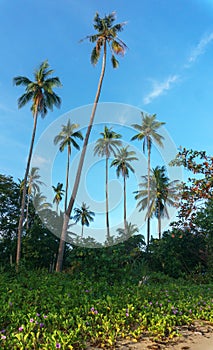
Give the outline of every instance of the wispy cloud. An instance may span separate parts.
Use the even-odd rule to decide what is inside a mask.
[[[144,97],[143,102],[144,104],[148,104],[152,102],[152,100],[161,95],[165,93],[165,91],[166,91],[170,90],[172,86],[179,78],[179,76],[177,75],[172,75],[174,76],[169,76],[166,80],[162,82],[158,82],[154,81],[152,91]]]
[[[185,64],[186,69],[188,67],[198,59],[198,57],[205,53],[207,47],[211,42],[213,39],[213,32],[209,34],[204,36],[199,42],[197,46],[193,49],[188,59],[188,61],[186,65]]]
[[[32,166],[40,167],[43,166],[48,165],[49,167],[50,162],[51,161],[41,156],[37,155],[36,154],[33,158],[32,162]]]
[[[167,79],[162,82],[153,81],[153,87],[152,91],[145,96],[143,100],[143,102],[145,105],[150,103],[156,98],[163,94],[167,91],[170,90],[177,81],[180,80],[180,75],[174,74],[175,75],[170,75]],[[197,60],[198,58],[206,52],[208,46],[213,40],[213,32],[211,32],[211,33],[202,37],[198,44],[194,48],[191,52],[187,60],[186,64],[183,65],[182,70],[190,68]]]

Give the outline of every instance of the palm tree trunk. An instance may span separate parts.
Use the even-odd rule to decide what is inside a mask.
[[[126,215],[126,177],[124,173],[124,189],[123,187],[124,195],[124,227],[125,231],[127,230],[127,226]]]
[[[151,148],[150,138],[148,135],[148,190],[147,207],[148,205],[147,214],[147,247],[149,246],[150,238],[150,164]]]
[[[83,226],[82,224],[81,237],[83,237]]]
[[[68,153],[67,164],[66,177],[66,181],[65,196],[65,213],[67,209],[67,202],[68,192],[69,176],[69,169],[70,163],[69,165],[70,161],[71,149],[70,145],[68,145]]]
[[[27,199],[26,214],[26,229],[30,228],[29,227],[28,217],[29,215],[29,207],[30,197],[28,192],[27,195]]]
[[[105,182],[105,190],[106,206],[106,219],[107,235],[107,240],[108,242],[110,238],[109,221],[109,210],[108,193],[108,160],[109,158],[107,153],[106,158],[106,172],[105,177],[106,175]]]
[[[62,270],[63,257],[64,253],[64,243],[66,239],[67,231],[70,215],[72,211],[77,194],[79,186],[84,161],[89,138],[92,128],[95,115],[100,95],[106,66],[106,41],[104,44],[104,51],[102,63],[102,67],[100,77],[96,94],[95,99],[92,110],[89,123],[84,141],[83,147],[78,167],[74,185],[72,193],[67,210],[65,216],[61,235],[58,254],[58,257],[56,265],[56,271],[59,272]]]
[[[33,129],[30,147],[27,163],[24,180],[22,196],[21,207],[21,211],[18,228],[17,241],[16,263],[16,268],[18,272],[19,261],[20,263],[21,251],[21,242],[23,225],[24,217],[24,213],[26,202],[27,182],[27,180],[29,173],[30,166],[32,155],[34,143],[36,131],[38,114],[37,111],[37,106],[34,113],[34,120]]]
[[[161,215],[160,206],[160,202],[158,205],[158,234],[160,240],[161,238]]]

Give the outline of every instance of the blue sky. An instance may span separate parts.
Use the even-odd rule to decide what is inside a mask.
[[[100,101],[131,105],[150,114],[157,113],[157,119],[166,123],[166,130],[177,147],[181,146],[206,151],[211,154],[213,146],[212,128],[213,124],[212,108],[213,82],[213,0],[207,0],[116,0],[77,0],[39,0],[35,1],[21,0],[14,1],[0,0],[0,21],[1,25],[0,38],[1,45],[0,72],[0,172],[7,175],[12,175],[14,179],[23,178],[32,127],[32,118],[29,105],[18,111],[17,99],[23,92],[22,88],[14,87],[12,83],[13,76],[22,75],[32,78],[33,71],[43,60],[48,59],[51,67],[62,82],[63,88],[56,90],[62,99],[62,108],[49,113],[44,120],[39,119],[36,142],[50,124],[69,111],[93,103],[100,71],[100,63],[94,68],[90,63],[91,44],[86,41],[79,44],[79,40],[89,34],[93,34],[93,18],[97,10],[102,16],[116,10],[118,22],[128,22],[120,36],[128,47],[125,57],[120,59],[120,66],[118,70],[113,70],[108,63]],[[80,124],[81,120],[74,120]]]

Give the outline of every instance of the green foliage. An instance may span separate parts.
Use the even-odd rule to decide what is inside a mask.
[[[89,39],[89,41],[96,44],[93,49],[91,55],[91,62],[93,65],[97,65],[101,52],[102,47],[106,54],[106,46],[108,43],[111,53],[111,60],[113,68],[118,68],[119,64],[118,60],[116,59],[115,55],[121,55],[123,56],[125,52],[127,47],[123,41],[118,38],[118,33],[122,31],[125,24],[126,23],[114,24],[116,18],[115,16],[115,12],[113,12],[108,15],[101,18],[99,14],[100,13],[96,13],[94,19],[94,28],[97,34],[87,36],[86,39]]]
[[[165,232],[161,240],[154,239],[151,241],[149,249],[150,253],[148,258],[150,265],[151,269],[157,271],[162,272],[172,277],[176,278],[187,275],[194,274],[195,272],[199,272],[206,271],[206,264],[207,264],[205,252],[206,248],[206,244],[204,235],[199,234],[195,234],[188,230],[183,231],[183,230],[174,229],[171,231]]]
[[[145,333],[158,339],[172,338],[178,334],[178,326],[187,325],[198,319],[213,322],[213,310],[212,306],[213,294],[212,285],[198,285],[173,281],[168,279],[161,283],[156,283],[156,276],[146,284],[136,284],[128,282],[116,283],[111,287],[107,281],[94,281],[84,275],[80,277],[75,275],[71,277],[67,274],[47,274],[41,271],[37,273],[23,271],[17,275],[1,274],[0,278],[1,308],[0,321],[1,325],[0,336],[0,348],[7,350],[37,350],[41,349],[50,350],[60,347],[62,349],[82,349],[89,345],[93,347],[114,348],[118,339],[131,339],[137,341]]]
[[[192,229],[195,227],[193,223],[197,213],[205,202],[212,199],[213,193],[213,157],[207,155],[205,151],[200,151],[188,150],[185,148],[179,150],[179,152],[176,157],[176,159],[171,162],[171,165],[180,166],[184,166],[185,169],[189,170],[191,174],[187,182],[182,184],[181,193],[181,198],[179,206],[179,215],[178,213],[179,220],[172,225],[175,227],[182,228],[186,228],[190,227]]]
[[[103,248],[87,248],[75,246],[73,248],[70,252],[68,257],[71,267],[67,271],[82,273],[90,276],[95,279],[101,278],[106,280],[110,283],[114,283],[116,281],[121,281],[124,279],[128,279],[133,280],[134,278],[138,279],[137,274],[143,264],[142,253],[141,249],[145,244],[143,236],[139,235],[136,235],[118,244]]]
[[[206,203],[205,207],[200,210],[194,220],[194,224],[197,232],[203,235],[205,235],[206,239],[207,249],[206,248],[207,259],[207,263],[209,271],[207,272],[212,273],[213,271],[213,199],[211,199]]]
[[[9,262],[13,261],[15,256],[15,244],[18,221],[20,210],[20,185],[16,184],[11,176],[0,175],[0,253],[1,251],[0,258],[0,264],[9,264]]]

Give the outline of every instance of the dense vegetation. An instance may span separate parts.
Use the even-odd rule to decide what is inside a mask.
[[[15,277],[10,274],[1,275],[1,334],[0,345],[1,349],[54,349],[58,348],[65,349],[82,349],[88,345],[101,347],[112,346],[118,341],[124,339],[130,339],[134,341],[140,341],[145,333],[155,340],[171,338],[178,335],[178,327],[182,325],[189,325],[196,319],[213,322],[213,290],[211,284],[198,285],[181,280],[171,280],[165,277],[163,279],[157,274],[150,274],[147,280],[133,281],[131,277],[118,282],[115,278],[111,284],[105,279],[101,278],[93,280],[84,274],[77,274],[73,275],[67,274],[60,275],[30,272],[26,271]]]

